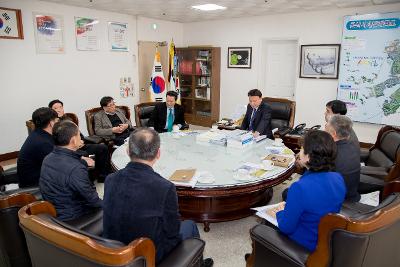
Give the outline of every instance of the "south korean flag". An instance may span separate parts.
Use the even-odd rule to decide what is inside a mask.
[[[0,34],[1,36],[14,37],[18,37],[17,19],[16,14],[15,12],[9,10],[1,9],[0,7]]]

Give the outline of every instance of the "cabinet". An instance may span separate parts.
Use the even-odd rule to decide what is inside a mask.
[[[221,55],[219,47],[190,47],[188,48],[177,48],[176,53],[178,57],[178,75],[180,83],[181,97],[181,103],[185,112],[185,119],[187,123],[201,126],[210,127],[215,122],[219,120],[220,106],[220,59]]]

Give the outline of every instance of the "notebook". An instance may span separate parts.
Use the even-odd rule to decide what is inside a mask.
[[[176,170],[171,176],[169,180],[175,182],[190,182],[194,176],[195,175],[196,169],[182,169],[180,170]]]

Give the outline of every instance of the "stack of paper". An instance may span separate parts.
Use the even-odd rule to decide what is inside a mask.
[[[201,142],[210,142],[210,140],[214,140],[215,141],[220,140],[226,138],[226,137],[223,133],[207,131],[207,132],[202,133],[197,135],[196,137],[196,141]]]
[[[261,207],[251,208],[256,211],[256,215],[266,220],[276,226],[278,226],[278,224],[276,216],[276,212],[283,209],[284,205],[284,202],[280,202],[280,203],[264,206]]]
[[[196,169],[183,169],[181,170],[177,170],[173,173],[169,179],[172,182],[176,185],[178,186],[193,187],[196,185],[198,179],[198,175],[196,175]]]
[[[232,131],[232,133],[227,136],[227,145],[228,147],[243,148],[248,146],[252,144],[254,139],[254,138],[251,132],[247,132],[242,130],[234,130],[236,131]]]

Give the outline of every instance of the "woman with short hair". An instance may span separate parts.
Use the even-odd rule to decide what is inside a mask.
[[[346,190],[344,179],[339,173],[335,172],[336,145],[329,133],[317,130],[308,132],[305,136],[303,146],[299,154],[298,163],[308,169],[301,178],[290,186],[284,210],[277,212],[277,218],[279,230],[287,235],[293,240],[310,251],[315,251],[318,238],[318,226],[321,218],[329,213],[338,213],[345,198]]]

